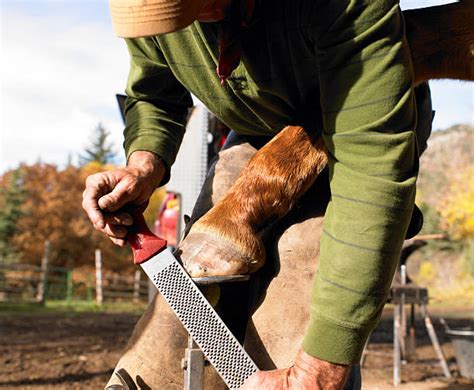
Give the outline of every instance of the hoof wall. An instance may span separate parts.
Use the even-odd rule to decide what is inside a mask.
[[[223,240],[208,233],[194,232],[190,233],[183,242],[178,251],[184,266],[189,274],[193,278],[226,277],[236,277],[248,274],[260,267],[254,267],[258,262],[245,256],[234,246]]]

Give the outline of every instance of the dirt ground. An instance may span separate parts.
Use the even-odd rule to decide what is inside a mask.
[[[102,389],[122,351],[134,325],[138,318],[137,314],[85,313],[40,313],[28,314],[20,313],[6,314],[0,312],[0,389]],[[403,384],[397,388],[401,390],[416,389],[434,389],[461,390],[474,389],[474,380],[460,379],[451,344],[434,318],[434,322],[454,378],[450,380],[444,379],[433,349],[420,320],[417,325],[417,360],[402,366],[402,374]],[[392,336],[391,319],[387,316],[373,334],[369,346],[369,352],[363,370],[363,389],[372,390],[392,389],[392,355],[391,344]],[[470,322],[466,317],[448,320],[452,327],[464,326]]]
[[[56,314],[52,313],[42,314],[36,313],[31,316],[20,314],[0,317],[0,389],[101,389],[107,381],[115,364],[119,358],[138,316],[131,314],[90,313]]]
[[[474,390],[474,380],[461,378],[454,354],[453,346],[440,323],[438,318],[446,316],[438,310],[430,315],[453,378],[449,379],[445,378],[435,351],[431,343],[422,320],[418,318],[415,322],[416,346],[416,353],[411,360],[402,364],[401,371],[402,384],[397,387],[393,386],[393,349],[392,345],[393,335],[393,321],[390,310],[386,310],[386,314],[370,338],[362,373],[364,390],[379,390],[392,389],[409,390],[413,389],[420,390],[436,389],[453,390]],[[458,328],[472,326],[473,320],[469,313],[473,308],[450,310],[450,314],[456,318],[445,318],[451,328]]]

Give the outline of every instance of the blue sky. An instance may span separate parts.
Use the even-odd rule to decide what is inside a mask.
[[[0,0],[0,173],[16,166],[22,161],[33,163],[38,160],[64,165],[70,155],[74,158],[84,149],[93,130],[100,121],[111,132],[118,151],[121,156],[122,124],[115,100],[115,94],[123,92],[128,72],[128,54],[124,43],[113,34],[106,0],[51,1],[43,0]],[[473,84],[448,81],[432,83],[433,104],[437,112],[434,128],[445,128],[457,123],[473,123],[474,95]],[[402,7],[409,8],[445,3],[450,1],[429,1],[407,0],[402,2]]]
[[[42,1],[0,0],[1,44],[0,48],[1,68],[1,102],[0,172],[18,165],[21,160],[30,163],[40,160],[61,165],[66,163],[69,155],[75,158],[87,144],[92,132],[99,122],[112,132],[114,142],[121,157],[122,123],[114,95],[123,91],[128,73],[128,54],[124,42],[113,35],[107,1]]]

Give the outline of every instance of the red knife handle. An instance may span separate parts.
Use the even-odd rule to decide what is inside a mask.
[[[166,248],[167,244],[167,241],[157,236],[149,230],[142,213],[137,212],[132,214],[134,223],[129,229],[127,236],[127,241],[129,242],[133,252],[134,264],[141,264],[148,260]]]

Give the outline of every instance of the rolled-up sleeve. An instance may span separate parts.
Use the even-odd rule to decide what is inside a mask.
[[[310,354],[333,363],[350,364],[359,361],[366,339],[377,323],[388,295],[390,286],[413,209],[418,162],[415,137],[416,113],[412,83],[412,68],[400,9],[394,1],[357,1],[327,2],[335,6],[326,5],[331,22],[316,40],[319,62],[319,77],[324,126],[324,137],[329,153],[331,200],[326,213],[322,238],[320,259],[312,296],[310,324],[302,347]]]
[[[127,158],[135,151],[139,150],[152,152],[161,157],[169,169],[174,162],[185,131],[185,126],[188,110],[192,105],[192,100],[190,94],[174,76],[165,61],[157,43],[151,38],[127,39],[126,42],[129,50],[131,65],[126,90],[127,97],[125,109],[126,126],[124,132],[124,147]]]

